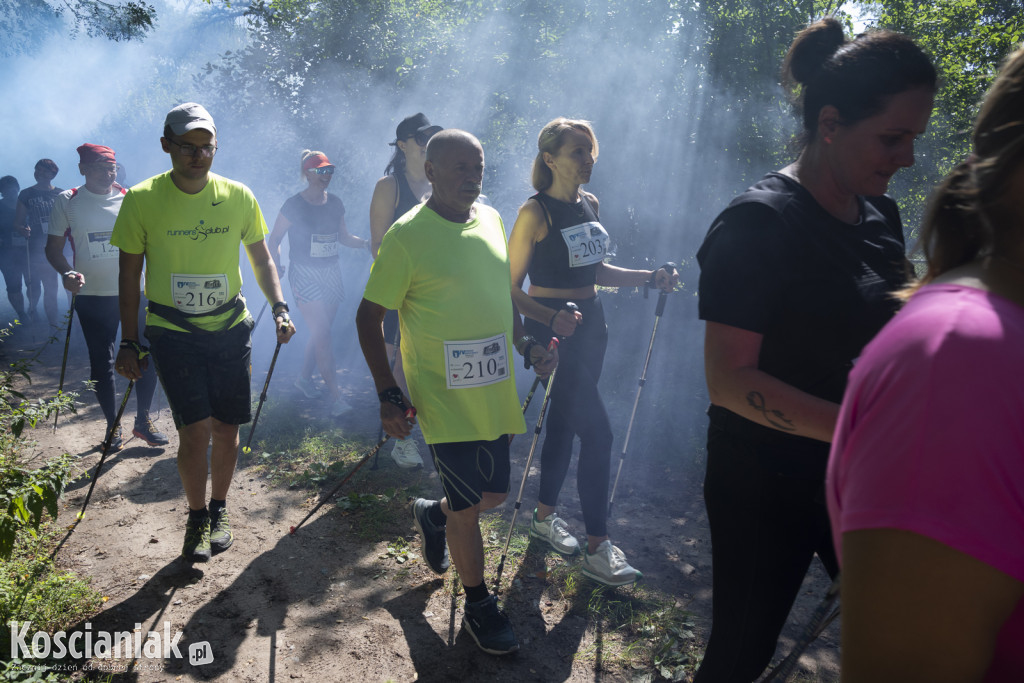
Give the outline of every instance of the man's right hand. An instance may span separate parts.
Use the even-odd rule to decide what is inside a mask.
[[[62,275],[62,283],[65,289],[72,292],[74,294],[78,294],[86,282],[83,274],[76,271],[69,271]]]
[[[121,375],[131,380],[137,380],[142,377],[142,373],[148,366],[148,359],[144,357],[140,359],[134,350],[126,348],[119,350],[115,362],[115,370]]]
[[[380,406],[380,417],[385,432],[393,438],[403,439],[411,435],[412,427],[416,424],[415,409],[410,407],[405,412],[398,406],[388,401],[381,401]],[[411,405],[411,401],[403,394],[403,399],[407,406]]]

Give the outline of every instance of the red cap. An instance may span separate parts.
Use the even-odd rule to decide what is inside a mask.
[[[80,163],[87,164],[99,162],[109,162],[116,163],[114,151],[110,147],[87,143],[78,147],[77,150],[80,156]]]
[[[302,167],[303,172],[314,168],[319,168],[329,166],[333,166],[324,154],[316,154],[309,157],[303,162]]]

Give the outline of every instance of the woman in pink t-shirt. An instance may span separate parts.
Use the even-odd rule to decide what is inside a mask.
[[[1010,56],[985,100],[973,133],[974,152],[947,177],[929,204],[921,239],[929,268],[902,311],[867,346],[851,374],[833,442],[827,480],[829,510],[842,568],[842,679],[845,683],[1024,681],[1024,437],[1024,195],[1024,47]]]

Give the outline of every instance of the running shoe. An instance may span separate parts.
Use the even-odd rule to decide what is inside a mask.
[[[158,429],[152,420],[148,418],[143,422],[136,420],[132,434],[144,441],[150,446],[160,446],[167,445],[169,441],[168,437]]]
[[[604,540],[593,555],[586,551],[584,555],[581,570],[584,575],[598,582],[608,586],[623,586],[632,584],[642,578],[642,573],[629,565],[622,551],[612,544],[610,540]]]
[[[300,377],[295,380],[294,385],[297,388],[308,398],[313,399],[319,398],[321,394],[311,378],[304,378]]]
[[[547,543],[555,551],[563,555],[570,556],[576,554],[579,549],[578,540],[569,532],[567,523],[553,512],[544,520],[538,521],[537,512],[535,508],[529,531],[530,536]]]
[[[186,561],[195,562],[208,562],[211,556],[211,529],[209,515],[194,521],[191,517],[187,520],[185,538],[182,552],[182,556]]]
[[[486,598],[478,602],[466,604],[462,624],[463,629],[467,631],[481,649],[490,654],[499,655],[511,653],[519,649],[519,645],[509,618],[505,612],[498,607],[497,599],[494,595],[490,595]]]
[[[122,432],[120,424],[115,429],[108,452],[111,453],[116,452],[121,450],[123,446]],[[106,439],[111,427],[108,425],[107,430],[104,434],[104,441],[101,443],[100,448],[101,452]]]
[[[233,534],[231,529],[229,517],[226,508],[210,509],[210,529],[209,544],[213,553],[220,553],[230,548],[233,542]]]
[[[423,461],[419,453],[418,444],[411,434],[404,439],[396,440],[390,455],[399,468],[409,469],[419,467],[423,465]]]
[[[331,403],[330,411],[331,417],[338,417],[352,410],[352,406],[343,399],[339,399]]]
[[[434,502],[421,498],[413,501],[411,508],[415,524],[421,537],[421,552],[428,565],[436,574],[444,574],[450,566],[450,560],[446,540],[446,527],[433,524],[429,517],[428,510]]]

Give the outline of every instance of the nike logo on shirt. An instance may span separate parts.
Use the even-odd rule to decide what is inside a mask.
[[[220,200],[222,201],[212,202],[212,206],[214,206],[214,207],[226,200]]]

